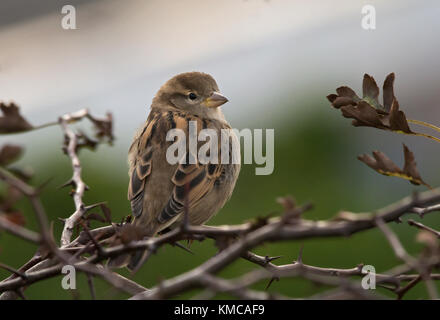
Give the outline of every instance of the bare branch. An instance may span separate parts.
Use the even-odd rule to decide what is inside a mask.
[[[85,206],[82,199],[87,187],[82,179],[81,174],[82,169],[79,158],[77,154],[78,140],[78,136],[68,127],[68,121],[77,120],[84,117],[88,114],[88,110],[84,109],[76,113],[65,115],[59,119],[60,124],[64,132],[66,140],[66,153],[71,160],[73,172],[73,175],[70,182],[75,188],[73,196],[75,207],[75,212],[68,218],[64,221],[64,227],[61,238],[61,246],[63,247],[69,244],[73,233],[73,230],[77,222],[81,219],[85,212]]]
[[[425,230],[433,234],[438,238],[440,239],[440,232],[425,225],[419,222],[417,222],[411,219],[410,219],[407,221],[409,225],[414,226],[422,230]]]
[[[440,204],[435,204],[437,205],[434,205],[426,207],[416,207],[411,210],[411,212],[418,214],[422,218],[428,213],[439,211],[440,211]]]
[[[36,216],[40,229],[43,242],[48,246],[52,246],[52,239],[46,214],[38,196],[38,192],[33,188],[14,176],[5,169],[0,167],[0,178],[10,185],[15,187],[26,196],[28,197],[30,201]]]
[[[3,230],[8,232],[14,235],[30,242],[38,244],[41,242],[41,238],[39,234],[18,225],[9,221],[0,215],[0,230]]]
[[[438,294],[435,286],[432,281],[431,276],[430,278],[429,266],[425,266],[420,263],[406,252],[396,235],[392,231],[381,219],[377,219],[376,223],[378,227],[383,233],[387,239],[391,246],[396,256],[412,268],[417,270],[424,281],[431,299],[437,299]]]

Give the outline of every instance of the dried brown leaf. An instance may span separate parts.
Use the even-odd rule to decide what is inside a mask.
[[[338,109],[344,106],[352,105],[356,105],[355,101],[352,98],[348,97],[337,97],[332,103],[333,107],[338,108]]]
[[[111,113],[107,113],[105,119],[99,119],[92,117],[89,118],[93,123],[97,132],[96,131],[96,136],[100,139],[104,138],[108,138],[108,141],[111,142],[114,140],[113,131],[112,133],[113,127],[113,118]]]
[[[440,140],[432,136],[412,131],[409,126],[405,113],[399,109],[399,104],[395,96],[393,87],[395,78],[394,73],[390,73],[386,78],[383,85],[383,106],[378,102],[379,89],[374,78],[366,74],[364,75],[363,86],[363,97],[361,100],[353,90],[348,87],[340,87],[336,89],[337,94],[331,94],[326,97],[331,103],[334,108],[340,109],[344,117],[354,119],[351,123],[355,126],[363,126],[372,127],[383,130],[389,130],[399,133],[423,136],[433,140]],[[436,127],[419,121],[411,120],[413,123],[417,123],[432,128]]]
[[[338,96],[343,97],[349,98],[356,102],[360,101],[361,100],[357,95],[354,90],[346,86],[342,86],[336,89]]]
[[[416,163],[413,154],[406,145],[403,145],[404,153],[405,164],[403,169],[401,169],[389,158],[382,152],[378,151],[373,151],[373,157],[365,154],[358,156],[358,159],[363,162],[371,168],[381,174],[388,176],[392,176],[401,178],[407,180],[413,184],[418,185],[424,185],[431,188],[427,183],[423,181],[416,167]]]
[[[367,74],[364,74],[363,85],[363,98],[375,106],[379,105],[378,97],[379,95],[379,89],[374,78]]]
[[[100,215],[96,213],[91,213],[89,214],[84,218],[88,221],[94,220],[96,221],[103,222],[103,223],[107,221]]]
[[[349,105],[341,107],[341,110],[344,117],[354,119],[352,123],[355,126],[364,126],[373,127],[381,129],[387,129],[380,117],[375,108],[374,108],[365,101],[361,101],[356,105]]]
[[[19,159],[19,158],[22,154],[22,149],[20,146],[8,144],[5,144],[0,150],[0,166],[5,166]]]
[[[325,97],[329,100],[332,105],[333,106],[334,106],[333,103],[336,99],[338,96],[337,94],[330,94]]]
[[[111,217],[111,212],[110,208],[106,205],[104,204],[100,204],[100,209],[101,207],[102,212],[104,215],[106,222],[110,223],[112,222]]]
[[[277,203],[281,204],[283,207],[285,212],[288,212],[292,210],[296,207],[296,203],[295,199],[291,196],[287,196],[285,197],[279,197],[276,199]]]
[[[383,104],[384,110],[389,112],[391,108],[394,98],[395,100],[393,85],[394,87],[395,74],[391,72],[386,78],[383,85]]]
[[[403,144],[404,152],[404,157],[405,161],[403,171],[405,174],[413,178],[413,181],[410,182],[417,185],[420,184],[424,184],[426,185],[420,175],[416,166],[416,163],[414,153],[411,151],[409,149],[405,144]],[[416,182],[420,182],[421,183],[416,183]]]
[[[8,214],[1,215],[7,220],[10,222],[20,226],[24,226],[26,224],[26,220],[22,212],[18,211],[15,211],[11,212],[6,213]]]
[[[389,117],[389,128],[394,131],[400,131],[404,133],[411,134],[415,133],[410,130],[410,129],[407,121],[404,112],[399,110],[399,104],[398,102],[395,98],[392,103],[390,112]]]
[[[0,102],[0,109],[4,115],[0,119],[0,133],[9,133],[20,132],[30,130],[33,126],[19,113],[19,108],[16,104],[12,103],[8,105]]]

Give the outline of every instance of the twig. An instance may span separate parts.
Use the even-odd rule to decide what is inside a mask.
[[[429,232],[433,234],[438,238],[440,239],[440,232],[434,229],[424,225],[424,224],[417,222],[411,219],[410,219],[407,221],[409,225],[414,226],[418,228]]]
[[[81,174],[82,169],[79,158],[77,154],[78,136],[69,128],[68,123],[74,119],[78,119],[84,117],[88,114],[88,110],[84,109],[74,114],[70,114],[60,117],[59,122],[65,135],[66,141],[66,148],[65,150],[71,161],[73,171],[73,175],[69,183],[72,184],[75,188],[73,196],[75,207],[75,212],[68,218],[64,221],[64,227],[61,238],[61,246],[64,247],[70,243],[74,228],[76,224],[82,217],[85,213],[85,206],[82,199],[85,191],[87,190],[87,186],[82,179]]]
[[[411,212],[418,214],[419,216],[423,218],[426,214],[431,212],[440,211],[440,204],[435,204],[437,205],[434,205],[426,207],[416,207],[412,208]]]
[[[413,279],[404,287],[400,288],[395,291],[398,296],[397,299],[400,300],[402,299],[404,295],[418,283],[422,280],[422,277],[419,275]]]
[[[22,193],[27,196],[35,213],[40,230],[42,240],[49,248],[53,248],[54,244],[53,243],[51,234],[49,229],[49,225],[46,214],[38,196],[38,191],[33,188],[24,182],[14,176],[5,169],[0,167],[0,178],[10,185],[18,189]]]
[[[41,238],[39,234],[27,229],[9,221],[0,215],[0,230],[3,230],[12,234],[18,237],[33,243],[39,244],[41,242]]]
[[[406,252],[402,245],[397,237],[391,230],[381,219],[377,219],[376,222],[378,227],[382,232],[385,236],[390,244],[396,256],[412,268],[418,271],[421,277],[424,281],[426,285],[428,293],[432,299],[437,299],[438,294],[436,288],[431,279],[428,271],[428,267],[424,266]]]
[[[24,279],[25,281],[27,278],[27,277],[24,273],[9,266],[5,264],[0,262],[0,268],[2,268]]]

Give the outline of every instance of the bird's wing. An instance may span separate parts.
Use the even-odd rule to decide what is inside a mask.
[[[153,146],[152,137],[157,127],[158,118],[157,116],[153,116],[148,119],[142,130],[134,141],[130,148],[129,154],[130,168],[130,178],[128,192],[128,198],[131,202],[132,214],[136,217],[141,216],[143,209],[144,190],[146,181],[152,170],[152,164]]]

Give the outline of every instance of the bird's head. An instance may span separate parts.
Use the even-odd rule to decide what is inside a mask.
[[[165,83],[160,89],[153,100],[153,107],[170,106],[192,113],[204,116],[217,113],[216,109],[228,101],[228,99],[220,93],[216,82],[212,76],[208,74],[199,72],[189,72],[176,75]]]

